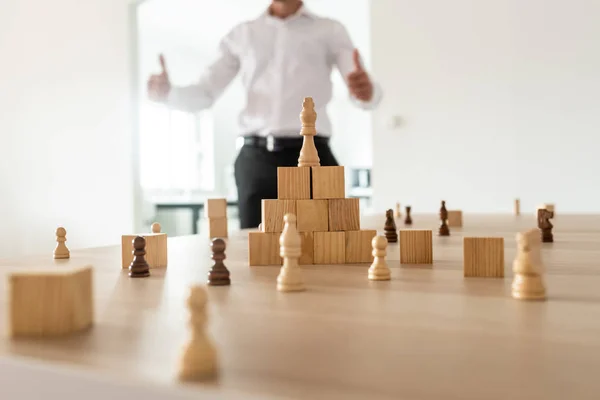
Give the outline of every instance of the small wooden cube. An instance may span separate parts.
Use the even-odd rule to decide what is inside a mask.
[[[314,264],[345,264],[345,232],[314,232]]]
[[[464,262],[464,277],[487,277],[504,278],[504,238],[468,237],[463,238]]]
[[[544,203],[537,206],[535,212],[535,217],[537,220],[537,213],[539,209],[545,209],[552,212],[555,212],[555,205],[553,204],[548,203]]]
[[[280,200],[288,200],[311,199],[311,172],[310,167],[278,167],[277,172],[278,198]]]
[[[297,216],[297,228],[298,232],[304,232],[329,231],[329,200],[299,200],[296,202]]]
[[[225,216],[225,218],[209,218],[208,222],[209,230],[209,239],[220,238],[228,238],[228,220]]]
[[[248,232],[249,254],[249,266],[273,266],[282,265],[283,261],[280,255],[280,245],[279,243],[280,233],[266,232],[255,232]]]
[[[205,217],[209,219],[214,218],[227,218],[227,200],[224,198],[217,198],[215,199],[208,199],[205,201],[204,210]]]
[[[263,199],[261,203],[262,210],[262,217],[261,230],[264,232],[282,232],[284,227],[284,216],[289,213],[296,215],[296,200]]]
[[[360,207],[358,198],[350,198],[346,199],[329,199],[329,231],[355,231],[360,230]]]
[[[302,254],[299,260],[299,265],[309,265],[314,264],[314,236],[313,232],[301,232],[300,234],[301,238]]]
[[[433,255],[432,234],[432,230],[399,230],[400,264],[433,264]]]
[[[146,253],[145,258],[151,269],[152,268],[162,268],[167,266],[167,233],[144,233],[146,234],[132,235],[122,235],[122,268],[128,268],[133,260],[133,240],[138,236],[143,236],[146,241],[146,245],[145,249]]]
[[[458,210],[449,210],[448,213],[448,218],[447,223],[449,227],[462,227],[463,225],[462,211]]]
[[[92,266],[87,266],[80,269],[68,271],[50,271],[15,273],[9,276],[9,293],[10,299],[9,314],[9,333],[11,337],[47,337],[67,335],[87,329],[93,324],[94,316]]]
[[[319,166],[317,167],[312,167],[312,199],[345,199],[345,174],[343,166]]]
[[[349,264],[360,263],[372,263],[374,259],[373,253],[372,242],[373,238],[377,235],[377,230],[360,230],[358,231],[349,231],[345,232],[345,263]]]

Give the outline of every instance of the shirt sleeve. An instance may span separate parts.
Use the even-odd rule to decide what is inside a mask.
[[[240,68],[240,61],[235,49],[235,40],[236,30],[234,29],[226,36],[221,41],[218,48],[218,54],[201,76],[197,83],[187,86],[173,86],[165,103],[171,108],[183,111],[196,112],[210,108],[236,76]]]
[[[344,80],[347,81],[347,76],[354,71],[353,52],[355,47],[346,28],[340,23],[334,20],[334,28],[331,37],[331,49],[333,56],[334,62],[338,69]],[[360,100],[351,95],[350,96],[351,101],[357,106],[366,110],[372,110],[378,106],[382,99],[383,93],[380,85],[370,76],[371,81],[373,85],[373,95],[370,101],[366,102]]]

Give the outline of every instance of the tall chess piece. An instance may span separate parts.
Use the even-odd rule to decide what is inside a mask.
[[[191,337],[184,350],[179,371],[179,379],[183,381],[202,381],[215,378],[218,374],[218,368],[217,353],[215,348],[207,333],[206,325],[208,319],[206,310],[207,300],[207,294],[205,289],[200,286],[193,286],[190,291],[187,303],[191,316],[189,324],[191,328]]]
[[[554,212],[546,209],[538,209],[538,227],[541,231],[541,236],[542,242],[547,243],[553,243],[553,236],[552,232],[553,224],[548,220],[554,217]]]
[[[404,223],[406,225],[412,225],[411,209],[411,206],[406,206],[405,209],[406,215]]]
[[[448,212],[446,208],[446,202],[442,200],[441,202],[441,206],[439,214],[441,222],[438,232],[439,237],[440,236],[450,236],[450,232],[449,228],[447,224],[448,216]]]
[[[161,233],[161,227],[160,223],[156,222],[151,225],[151,229],[152,233],[156,234],[157,233]]]
[[[132,262],[129,267],[129,276],[133,278],[144,277],[150,276],[150,269],[148,264],[145,258],[146,252],[145,250],[146,242],[145,238],[141,236],[137,236],[132,242],[134,248],[133,253],[134,257]]]
[[[230,273],[223,262],[226,258],[225,252],[226,248],[226,244],[224,240],[220,238],[212,239],[211,245],[212,253],[212,258],[215,262],[208,274],[208,285],[217,286],[221,286],[230,285]]]
[[[305,291],[305,287],[301,269],[298,263],[302,253],[301,242],[301,237],[297,231],[296,222],[296,216],[293,214],[286,214],[284,217],[285,226],[279,240],[280,246],[280,255],[283,259],[283,265],[277,278],[277,291],[286,292]]]
[[[66,238],[66,229],[63,227],[58,227],[55,232],[56,237],[57,245],[53,253],[54,259],[70,259],[70,252],[65,243],[67,239]]]
[[[534,229],[527,232],[517,234],[516,237],[518,250],[513,265],[514,276],[512,286],[512,297],[516,299],[525,300],[544,300],[546,297],[546,291],[542,277],[543,269],[541,258],[540,249],[541,239],[538,230]]]
[[[396,243],[398,240],[398,236],[397,229],[393,215],[393,211],[390,209],[386,211],[386,218],[384,228],[384,233],[388,243]]]
[[[395,207],[394,216],[396,218],[400,218],[401,216],[401,206],[399,202],[397,202]]]
[[[387,249],[388,241],[384,236],[375,236],[372,240],[372,244],[374,260],[368,271],[368,280],[375,280],[379,281],[384,280],[391,280],[391,273],[385,258],[387,253]]]
[[[317,133],[315,124],[316,122],[317,114],[314,109],[314,103],[312,97],[306,97],[303,102],[303,109],[300,115],[302,126],[300,134],[304,138],[298,161],[298,167],[305,167],[320,166],[320,161],[314,141],[314,137]]]

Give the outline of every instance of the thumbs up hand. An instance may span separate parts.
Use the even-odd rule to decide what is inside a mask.
[[[161,73],[150,76],[147,84],[148,90],[148,95],[150,99],[154,101],[161,102],[166,100],[170,92],[171,86],[165,60],[162,54],[159,57],[160,64],[162,69]]]
[[[373,85],[368,75],[364,69],[361,62],[359,53],[356,48],[353,53],[354,69],[347,77],[347,81],[350,92],[356,99],[367,102],[371,100],[373,96]]]

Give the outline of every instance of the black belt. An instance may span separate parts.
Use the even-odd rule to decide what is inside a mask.
[[[302,136],[296,137],[288,137],[262,136],[251,135],[247,136],[243,136],[243,142],[245,146],[265,148],[270,151],[276,151],[288,149],[301,149],[304,139]],[[314,137],[314,141],[316,145],[320,144],[325,145],[329,143],[329,137],[317,136]]]

